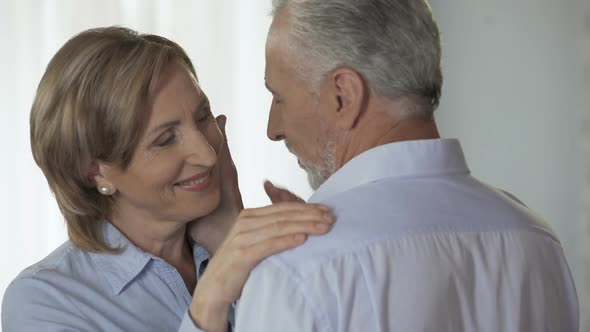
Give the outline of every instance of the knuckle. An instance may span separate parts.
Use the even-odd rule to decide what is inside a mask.
[[[288,218],[288,213],[278,213],[280,214],[275,214],[273,217],[273,224],[277,225],[277,226],[285,222]]]
[[[314,209],[312,213],[312,215],[314,218],[321,219],[323,218],[323,212],[319,210],[315,209]]]
[[[281,232],[281,233],[285,233],[287,232],[299,223],[299,222],[295,220],[292,216],[288,216],[290,217],[286,217],[278,222],[277,223],[277,230]]]
[[[284,228],[284,223],[280,220],[282,219],[276,219],[272,224],[272,228],[273,232],[278,233],[280,233]]]

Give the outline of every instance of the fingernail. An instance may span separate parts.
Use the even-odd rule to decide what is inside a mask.
[[[327,206],[323,205],[318,205],[319,209],[321,209],[321,210],[330,212],[331,210],[331,208]]]
[[[305,241],[306,237],[304,234],[297,234],[293,236],[293,239],[297,242],[301,242]]]
[[[327,231],[329,229],[330,225],[323,223],[316,223],[314,226],[317,230],[322,231]]]
[[[328,222],[332,223],[334,221],[333,217],[334,216],[330,213],[325,212],[323,215],[323,219]]]

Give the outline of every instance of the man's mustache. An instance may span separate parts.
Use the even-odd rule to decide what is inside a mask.
[[[284,143],[289,152],[295,155],[296,155],[295,151],[294,151],[289,143],[285,140]]]

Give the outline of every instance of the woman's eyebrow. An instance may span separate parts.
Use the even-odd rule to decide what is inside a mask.
[[[153,135],[157,132],[161,130],[166,128],[166,129],[171,127],[176,126],[180,124],[180,120],[170,120],[172,121],[168,121],[157,126],[148,133],[148,136],[152,136]]]

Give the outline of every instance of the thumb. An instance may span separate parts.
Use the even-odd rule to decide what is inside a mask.
[[[281,202],[280,198],[280,194],[278,188],[275,187],[273,183],[268,180],[264,182],[264,188],[267,195],[273,204],[275,204]]]
[[[223,134],[225,135],[225,130],[227,119],[228,118],[224,115],[219,115],[216,119],[217,122]]]
[[[271,182],[267,180],[264,184],[265,191],[273,204],[284,202],[305,202],[304,200],[296,195],[285,189],[277,187]]]

